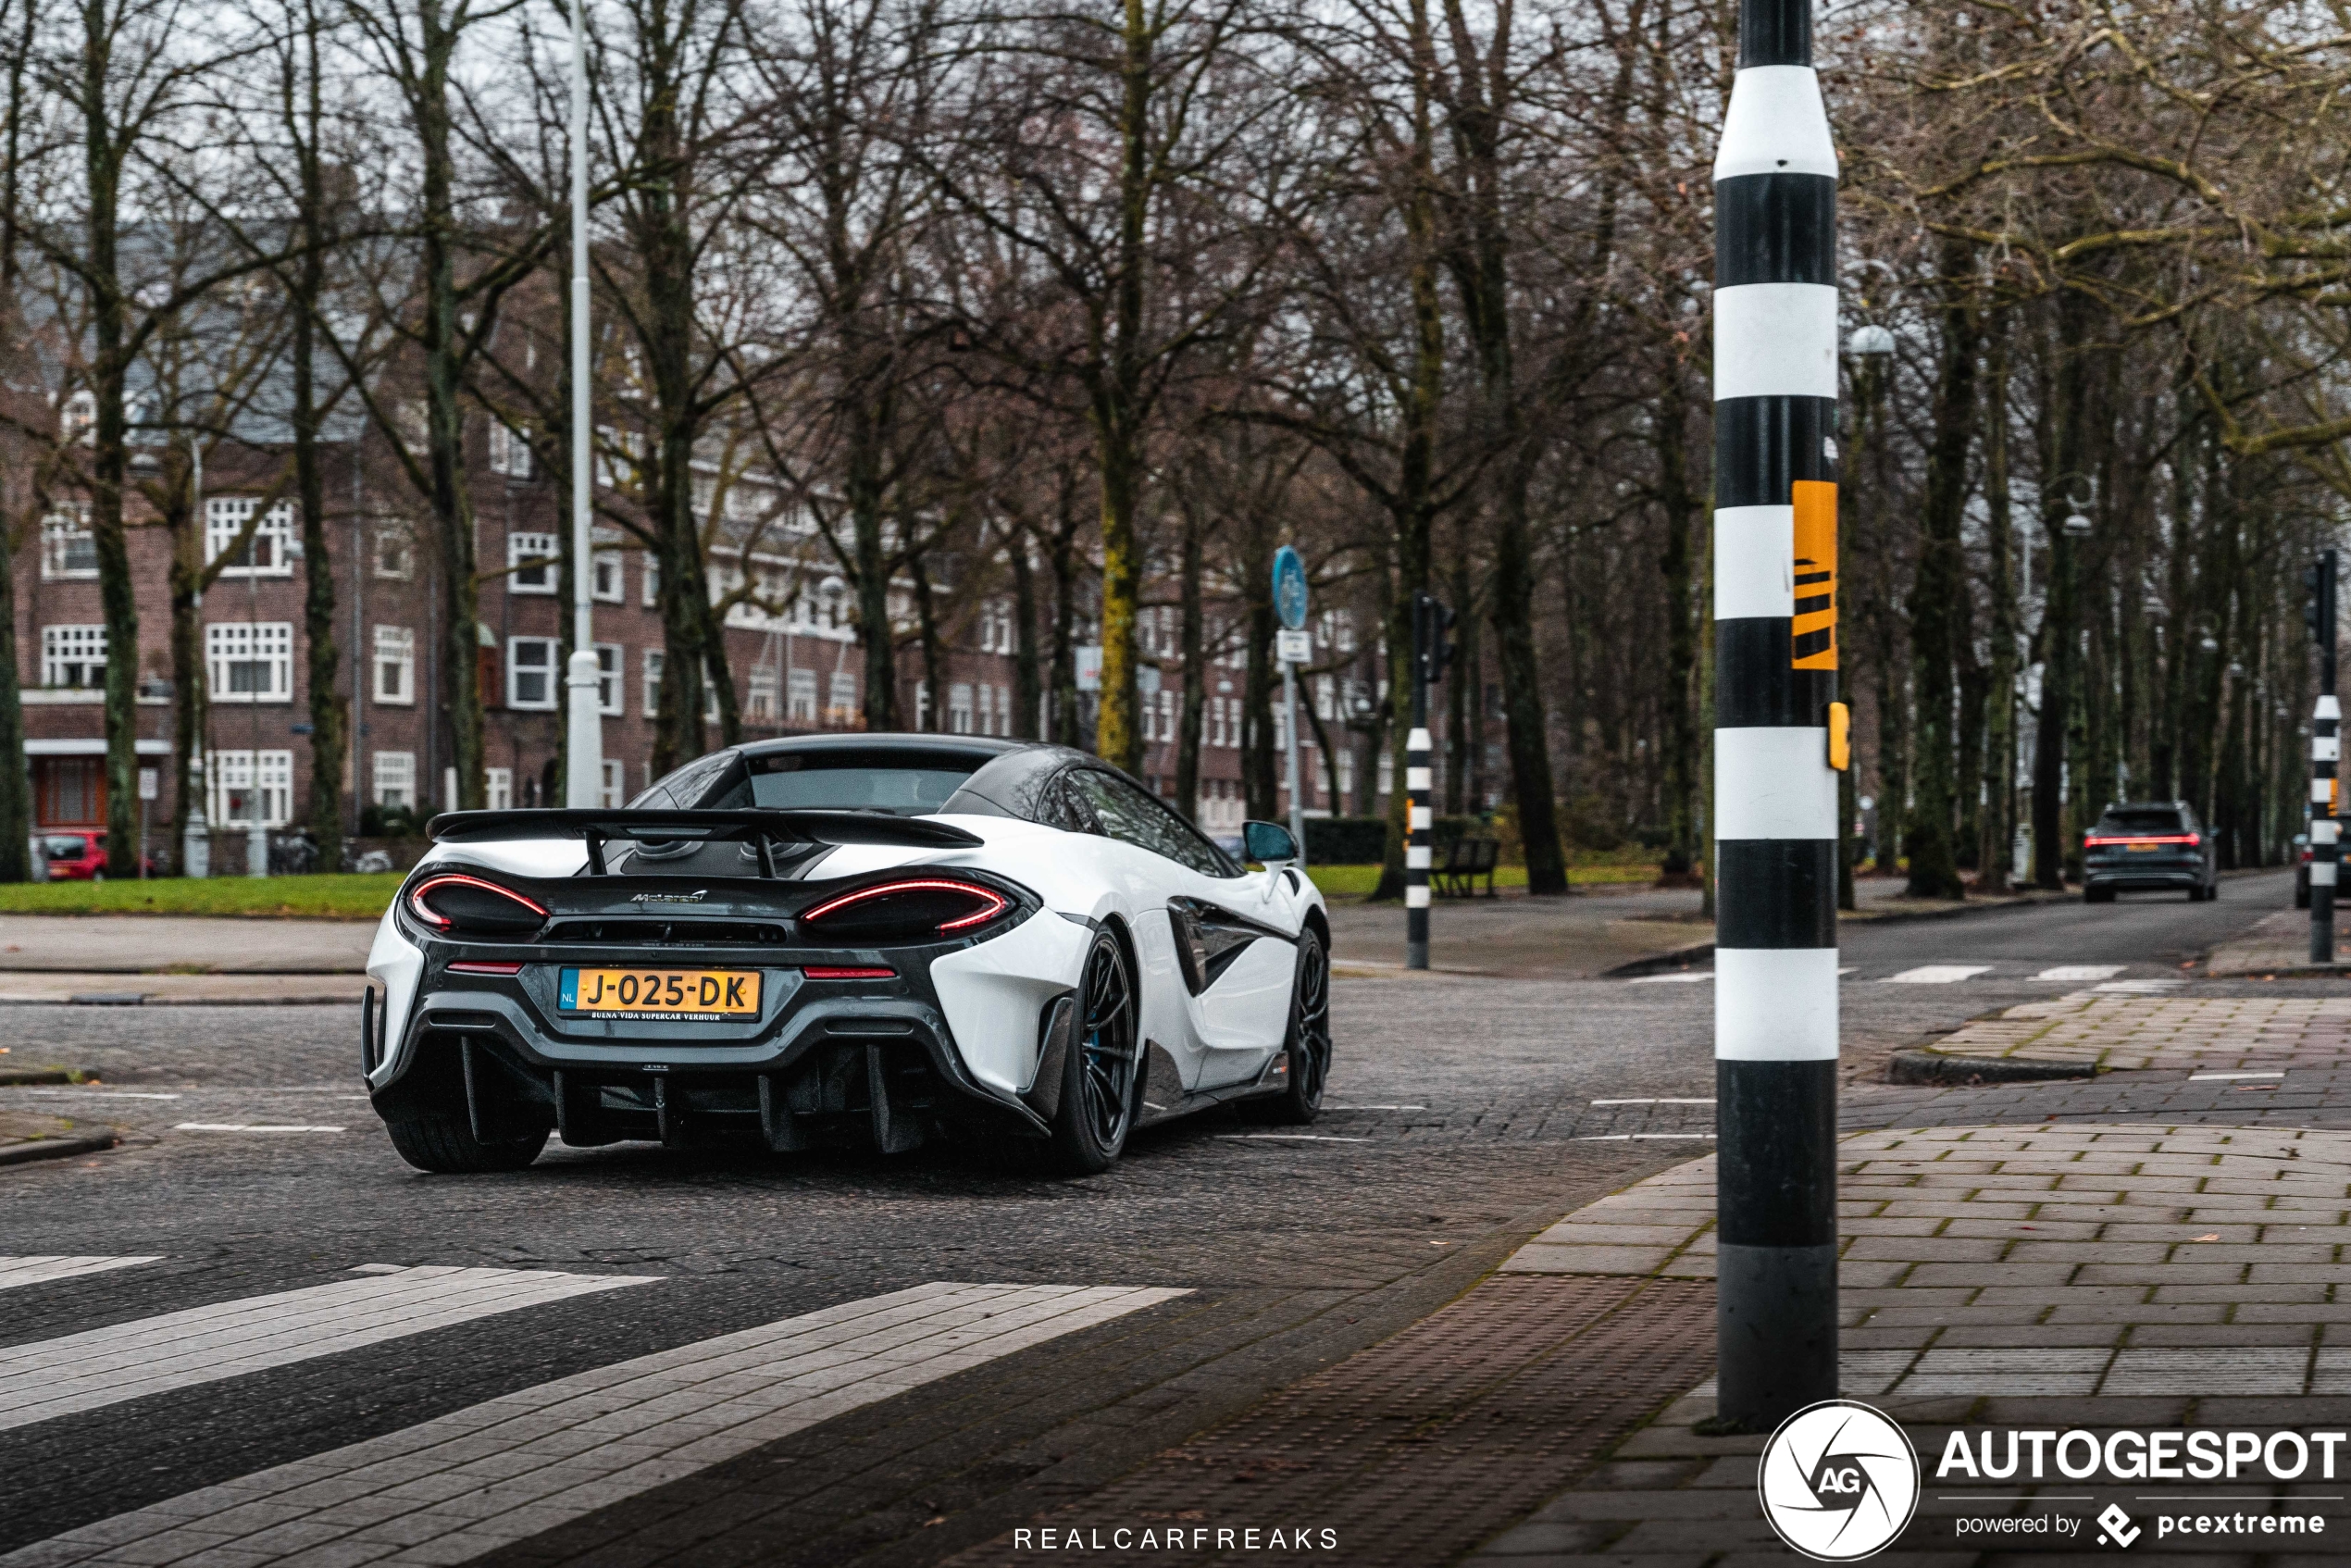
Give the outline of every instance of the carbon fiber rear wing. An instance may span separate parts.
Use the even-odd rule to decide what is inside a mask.
[[[934,848],[970,848],[985,841],[964,828],[929,819],[856,811],[801,810],[624,810],[526,809],[443,813],[430,819],[427,834],[436,842],[459,843],[522,840],[584,840],[591,874],[609,875],[603,847],[614,840],[671,844],[683,841],[754,843],[763,876],[775,877],[775,846],[861,844]]]

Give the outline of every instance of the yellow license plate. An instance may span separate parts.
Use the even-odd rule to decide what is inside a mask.
[[[657,1019],[691,1019],[758,1014],[762,977],[759,971],[683,970],[651,968],[564,968],[560,974],[558,1005],[563,1012]]]
[[[2125,846],[2127,851],[2131,852],[2158,852],[2163,846],[2148,843],[2137,843]]]

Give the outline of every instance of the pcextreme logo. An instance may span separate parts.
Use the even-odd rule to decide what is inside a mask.
[[[1766,1518],[1789,1548],[1818,1562],[1845,1562],[1870,1557],[1892,1543],[1912,1518],[1921,1494],[1921,1471],[1916,1452],[1900,1426],[1879,1411],[1853,1400],[1829,1400],[1806,1407],[1784,1421],[1766,1445],[1759,1472],[1759,1495]]]

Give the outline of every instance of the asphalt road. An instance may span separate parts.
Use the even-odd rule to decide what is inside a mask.
[[[1388,977],[1339,980],[1332,1109],[1306,1138],[1278,1137],[1223,1114],[1145,1134],[1113,1174],[1084,1183],[1014,1179],[944,1156],[766,1158],[673,1154],[647,1146],[552,1151],[526,1174],[429,1178],[397,1161],[355,1087],[354,1022],[344,1008],[19,1008],[0,1012],[10,1066],[49,1060],[97,1070],[99,1088],[0,1089],[0,1109],[115,1122],[131,1139],[111,1154],[0,1169],[0,1552],[369,1438],[389,1440],[489,1400],[771,1324],[943,1281],[1088,1288],[1104,1316],[939,1364],[935,1381],[872,1402],[823,1404],[729,1463],[826,1464],[825,1482],[790,1508],[775,1562],[935,1563],[1056,1501],[1085,1495],[1181,1438],[1437,1308],[1529,1234],[1591,1198],[1710,1147],[1711,988],[1703,976],[1655,981]],[[2194,953],[2288,902],[2288,877],[2233,879],[2217,905],[2131,899],[1847,928],[1844,1006],[1856,1058],[2022,1000],[2102,983],[2166,983]],[[11,1286],[6,1256],[154,1260]],[[417,1308],[379,1311],[367,1272],[437,1267],[497,1271],[476,1276],[385,1275],[381,1288],[417,1293]],[[561,1495],[625,1516],[633,1494],[609,1478]],[[499,1543],[458,1531],[416,1561],[468,1561]],[[221,1561],[292,1561],[307,1539],[289,1524],[281,1546]],[[2015,1103],[1944,1090],[1935,1115]],[[709,1462],[713,1449],[657,1461],[666,1483]],[[692,1507],[678,1509],[677,1561],[692,1561]],[[2080,965],[2116,967],[2099,979],[2039,977]],[[1182,1293],[1122,1306],[1133,1287]],[[451,1447],[496,1463],[492,1441]]]

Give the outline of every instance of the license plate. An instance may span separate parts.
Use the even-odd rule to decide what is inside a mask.
[[[2124,847],[2131,852],[2158,852],[2164,847],[2153,844],[2130,844]]]
[[[698,1020],[759,1014],[762,973],[755,971],[654,969],[651,968],[566,968],[560,971],[558,1006],[561,1012],[656,1020]]]

